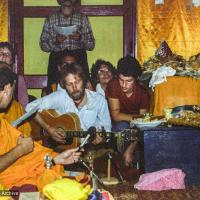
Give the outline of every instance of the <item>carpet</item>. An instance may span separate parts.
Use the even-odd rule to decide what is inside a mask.
[[[119,184],[114,186],[110,186],[107,188],[109,191],[113,196],[115,200],[200,200],[200,186],[193,186],[189,187],[184,190],[171,190],[158,192],[152,191],[138,191],[134,189],[134,183],[128,182],[127,183]]]

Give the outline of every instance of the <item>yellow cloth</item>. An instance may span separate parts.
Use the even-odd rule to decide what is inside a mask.
[[[171,77],[167,78],[167,82],[161,83],[163,84],[156,85],[153,97],[153,115],[163,115],[163,109],[166,108],[172,108],[177,106],[186,105],[200,105],[200,80],[189,77],[178,77],[174,76],[176,77]]]
[[[37,186],[39,191],[42,191],[43,187],[48,184],[62,177],[58,174],[58,173],[51,169],[45,169],[42,175],[38,178],[37,182]]]
[[[0,17],[1,21],[0,26],[0,41],[8,41],[8,0],[1,0],[0,3]]]
[[[20,103],[13,99],[10,106],[9,107],[6,111],[7,112],[0,113],[0,119],[5,119],[10,123],[11,123],[20,117],[24,114],[24,111],[22,105]],[[30,136],[31,134],[31,126],[29,122],[25,122],[17,128],[19,129],[18,130],[22,133],[27,136]]]
[[[91,187],[88,185],[85,187],[84,187],[79,183],[73,180],[64,178],[64,179],[57,180],[45,186],[43,190],[43,194],[50,200],[87,200],[88,198],[88,196],[92,191]]]
[[[0,183],[2,183],[5,187],[10,188],[13,186],[21,186],[24,184],[30,184],[37,185],[38,183],[38,179],[43,175],[45,171],[44,162],[44,156],[47,154],[52,155],[53,158],[56,154],[52,150],[44,147],[40,145],[36,142],[34,142],[34,151],[20,158],[9,167],[1,173],[0,174]],[[0,145],[0,155],[3,155],[16,146],[18,139],[18,138],[21,133],[10,125],[3,119],[1,119],[0,124],[0,136],[1,140]],[[63,167],[59,165],[57,165],[52,168],[58,175],[63,175],[64,171]]]
[[[161,41],[164,40],[169,44],[169,46],[174,53],[181,55],[186,58],[187,58],[200,52],[200,38],[199,40],[200,27],[198,24],[200,24],[200,7],[191,7],[188,6],[188,2],[192,3],[192,1],[180,0],[165,0],[163,5],[155,5],[155,0],[137,0],[137,17],[138,21],[137,25],[138,29],[138,38],[137,36],[138,46],[137,57],[142,63],[155,54],[155,50],[159,47]]]

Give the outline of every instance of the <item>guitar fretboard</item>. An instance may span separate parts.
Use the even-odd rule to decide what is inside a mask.
[[[98,134],[102,137],[104,137],[108,138],[112,135],[111,134],[115,137],[122,138],[127,141],[134,141],[138,139],[138,134],[137,130],[127,129],[123,130],[125,131],[119,132],[103,132],[97,131],[99,132],[95,132],[92,134]],[[72,137],[81,138],[85,138],[89,132],[87,131],[75,131],[71,130],[73,131],[68,130],[70,131],[65,131],[66,138],[74,138]]]
[[[82,138],[87,137],[85,136],[89,133],[86,131],[65,131],[66,137],[67,138],[71,138],[75,137]]]
[[[88,131],[75,131],[71,130],[73,131],[65,131],[66,137],[67,138],[74,138],[72,137],[82,138],[86,137],[88,133]],[[96,132],[93,134],[98,134],[102,136],[108,136],[109,134],[109,132]]]

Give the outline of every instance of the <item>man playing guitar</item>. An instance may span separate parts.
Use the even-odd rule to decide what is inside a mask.
[[[77,114],[80,120],[82,130],[86,130],[93,125],[97,130],[103,127],[107,131],[111,131],[111,121],[109,112],[107,102],[104,97],[97,93],[86,89],[87,78],[83,71],[81,65],[74,63],[76,64],[67,64],[63,66],[60,72],[60,83],[61,87],[66,90],[58,91],[54,92],[49,95],[42,98],[36,100],[28,104],[25,111],[29,112],[33,107],[38,106],[40,111],[48,109],[54,109],[60,113],[60,114],[64,114],[70,112]],[[47,131],[50,137],[57,142],[64,145],[66,141],[64,133],[56,127],[51,126],[44,121],[41,116],[37,113],[35,118],[37,122],[41,125],[43,129]],[[95,144],[100,143],[103,139],[97,135],[93,142]]]

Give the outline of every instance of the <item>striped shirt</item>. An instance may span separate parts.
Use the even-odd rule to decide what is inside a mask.
[[[93,50],[93,49],[95,45],[95,40],[92,31],[91,26],[87,17],[81,13],[77,12],[74,11],[70,16],[64,16],[61,11],[59,11],[49,16],[45,21],[40,39],[40,46],[43,51],[48,52],[54,51],[56,52],[66,50],[64,49],[71,50],[83,49],[86,50]],[[55,25],[60,26],[62,26],[77,25],[81,35],[81,39],[80,40],[76,40],[70,39],[67,37],[63,42],[58,44],[56,41],[56,33],[54,29]]]

